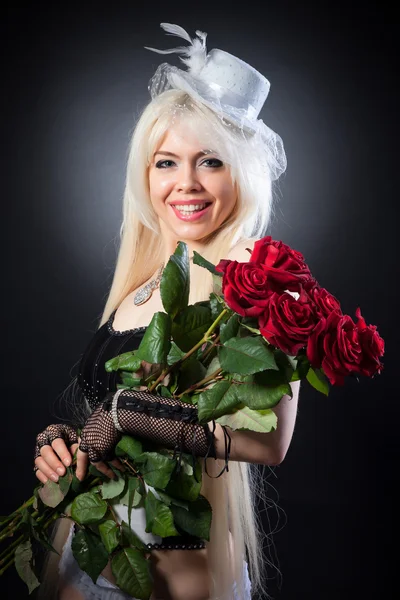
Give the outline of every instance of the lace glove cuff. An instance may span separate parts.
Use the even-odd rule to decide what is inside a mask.
[[[162,446],[181,452],[192,453],[193,457],[216,458],[215,438],[214,433],[216,425],[214,420],[212,432],[208,425],[199,424],[197,406],[191,404],[178,402],[172,398],[166,398],[154,395],[146,391],[134,390],[120,390],[114,395],[111,407],[111,413],[116,427],[120,432],[127,433],[153,441]],[[225,443],[225,466],[220,475],[228,466],[231,439],[225,427],[223,428]]]

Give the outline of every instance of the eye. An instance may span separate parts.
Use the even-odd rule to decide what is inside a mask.
[[[208,166],[212,168],[217,168],[223,166],[223,164],[221,160],[214,158],[210,158],[212,159],[207,159],[201,164],[209,163],[214,163],[206,166]]]
[[[160,169],[167,168],[171,165],[169,165],[165,164],[167,163],[174,164],[173,161],[169,160],[160,160],[162,161],[158,161],[155,166]]]

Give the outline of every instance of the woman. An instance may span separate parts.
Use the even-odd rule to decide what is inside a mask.
[[[116,393],[115,377],[105,373],[104,363],[113,356],[136,348],[154,313],[163,310],[158,286],[162,270],[179,241],[187,243],[191,259],[195,250],[215,264],[223,257],[246,262],[255,240],[265,235],[272,208],[272,183],[286,168],[285,156],[280,138],[257,118],[269,90],[269,82],[257,71],[236,57],[219,50],[206,54],[204,33],[196,31],[198,38],[193,40],[177,25],[161,24],[164,29],[189,41],[190,46],[173,50],[183,54],[187,72],[163,63],[153,77],[150,89],[153,98],[141,115],[134,132],[129,155],[120,248],[113,281],[99,328],[83,356],[79,368],[78,382],[90,414],[83,429],[77,456],[77,476],[83,478],[90,460],[98,469],[112,477],[112,471],[102,459],[112,454],[112,439],[105,434],[111,426],[172,448],[176,443],[174,424],[169,418],[152,419],[128,412],[123,393]],[[282,461],[288,449],[295,424],[299,387],[298,382],[292,384],[293,397],[284,396],[275,409],[278,419],[278,429],[268,434],[230,430],[231,442],[229,472],[217,477],[227,457],[224,430],[218,425],[201,429],[196,423],[187,426],[188,451],[192,449],[191,432],[197,431],[197,455],[207,457],[207,476],[203,477],[202,492],[209,500],[213,509],[210,542],[195,550],[151,550],[155,585],[152,600],[250,599],[250,581],[244,559],[247,553],[253,592],[262,589],[262,556],[253,500],[254,489],[249,464],[277,465]],[[99,598],[115,599],[128,597],[113,585],[111,569],[107,567],[95,585],[78,567],[72,556],[70,546],[72,532],[66,519],[58,530],[55,543],[64,548],[60,564],[59,599]],[[39,435],[35,463],[37,477],[42,483],[63,474],[77,446],[76,434],[65,426],[52,425]],[[209,272],[190,262],[190,303],[207,299],[213,287]],[[154,536],[144,532],[143,515],[133,508],[134,530],[139,528],[151,546]],[[103,410],[103,401],[108,393],[115,409],[112,420]]]

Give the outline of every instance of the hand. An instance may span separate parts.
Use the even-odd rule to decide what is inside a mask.
[[[78,479],[83,480],[86,474],[88,465],[88,455],[77,448],[80,441],[72,427],[64,424],[49,425],[45,430],[38,435],[36,439],[35,458],[35,466],[36,476],[43,485],[48,479],[57,482],[60,476],[65,475],[66,470],[65,467],[71,466],[76,449],[78,449],[76,457],[76,475]],[[111,479],[115,479],[115,474],[109,466],[103,462],[95,463],[97,469]],[[124,468],[118,459],[109,461],[117,468],[124,472]]]
[[[115,446],[116,446],[121,437],[121,433],[116,428],[112,417],[111,410],[103,407],[105,403],[101,403],[93,412],[88,419],[81,433],[81,439],[79,449],[82,453],[87,453],[89,461],[96,465],[101,461],[114,459]]]
[[[71,465],[74,453],[78,446],[78,439],[77,434],[71,426],[64,424],[53,424],[48,427],[36,437],[36,443],[34,457],[36,477],[44,484],[49,478],[53,481],[58,481],[59,477],[64,475],[67,467]]]

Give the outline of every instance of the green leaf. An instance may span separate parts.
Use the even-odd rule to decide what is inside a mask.
[[[22,518],[20,522],[27,526],[31,536],[35,539],[47,550],[52,551],[58,554],[58,553],[53,547],[50,542],[50,540],[43,526],[40,522],[36,521],[32,515],[26,507],[22,512]]]
[[[156,452],[146,452],[141,455],[136,460],[141,463],[140,471],[147,484],[154,487],[164,489],[167,485],[176,466],[176,460]]]
[[[100,538],[88,529],[81,530],[73,536],[71,546],[73,555],[78,563],[79,567],[89,575],[94,583],[95,583],[108,562],[108,553]]]
[[[136,351],[131,351],[119,355],[109,360],[105,364],[105,368],[107,372],[122,370],[131,372],[135,372],[141,369],[141,359],[136,356]]]
[[[30,540],[26,540],[18,545],[15,551],[15,566],[19,576],[27,585],[29,590],[29,594],[40,585],[40,584],[32,568],[32,548]]]
[[[278,370],[267,370],[256,374],[254,377],[257,383],[262,385],[275,386],[285,383],[289,383],[291,380],[295,366],[294,366],[292,358],[287,355],[278,349],[274,349],[273,351]]]
[[[126,484],[125,478],[120,476],[116,479],[111,479],[103,483],[101,487],[101,493],[103,499],[110,499],[115,498],[120,495],[123,491],[125,487],[125,482]]]
[[[270,373],[279,373],[275,371],[268,371],[266,372],[258,373],[251,375],[243,376],[235,374],[232,379],[233,384],[229,392],[236,397],[237,405],[243,404],[252,409],[261,410],[275,407],[285,394],[292,397],[292,390],[289,383],[283,383],[275,385],[266,385],[264,381],[268,381]],[[233,383],[238,380],[240,383]]]
[[[71,510],[71,515],[74,521],[81,525],[95,523],[101,520],[104,516],[107,510],[107,503],[97,494],[91,492],[87,492],[79,495],[73,500]]]
[[[225,308],[224,300],[218,294],[211,292],[210,295],[210,301],[211,319],[213,323]],[[221,322],[221,323],[226,322],[229,318],[229,313],[226,313]]]
[[[146,532],[153,533],[162,537],[177,536],[179,534],[174,525],[173,516],[170,508],[165,504],[157,499],[153,493],[149,490],[145,499],[146,521]]]
[[[169,389],[165,386],[163,385],[159,385],[157,388],[158,393],[163,397],[170,398],[174,397],[173,396]]]
[[[187,352],[200,341],[204,334],[212,324],[211,317],[210,308],[201,304],[195,304],[189,306],[178,314],[172,325],[172,337],[181,350]]]
[[[125,521],[122,520],[120,530],[120,542],[123,547],[129,545],[140,550],[146,549],[146,545],[141,539],[131,528]]]
[[[108,553],[111,554],[116,547],[118,546],[119,542],[119,529],[115,521],[111,520],[107,520],[99,524],[99,532],[103,543]]]
[[[222,369],[229,372],[244,374],[250,374],[269,369],[278,370],[273,353],[266,345],[261,337],[248,337],[244,338],[230,338],[224,345],[219,348],[219,357]]]
[[[200,496],[196,501],[189,504],[189,511],[177,506],[172,505],[171,508],[175,523],[180,529],[189,534],[209,541],[210,537],[209,538],[212,516],[212,511],[211,506],[206,498]]]
[[[140,600],[149,600],[152,590],[152,581],[150,571],[150,565],[149,561],[145,559],[143,553],[138,550],[130,548],[125,548],[113,557],[112,562],[112,571],[116,580],[117,586],[133,598]]]
[[[271,409],[259,410],[253,410],[245,406],[232,414],[221,417],[215,420],[222,425],[228,426],[233,430],[249,430],[263,433],[267,433],[276,429],[277,423],[277,418],[275,414]]]
[[[272,408],[277,405],[284,395],[292,396],[292,390],[289,383],[284,383],[273,387],[272,386],[250,385],[243,384],[239,386],[240,394],[238,397],[248,408],[256,410],[263,410],[268,408]],[[246,393],[246,387],[248,391]]]
[[[142,495],[139,491],[140,483],[139,479],[136,477],[128,477],[128,483],[126,493],[119,500],[120,503],[128,506],[128,513],[129,527],[131,524],[131,520],[132,508],[138,506],[142,499]]]
[[[177,345],[174,341],[171,344],[171,348],[168,355],[167,359],[168,365],[171,365],[177,362],[182,358],[185,354]]]
[[[131,373],[129,372],[124,371],[120,371],[119,374],[121,381],[123,385],[129,388],[133,388],[138,387],[143,384],[142,383],[142,379],[137,377],[133,377]]]
[[[210,272],[221,278],[222,278],[222,273],[218,272],[213,264],[202,256],[196,251],[193,251],[193,263],[207,269]]]
[[[64,498],[64,496],[58,484],[48,479],[41,489],[38,491],[41,501],[47,506],[54,508],[60,504]]]
[[[183,454],[181,468],[179,472],[174,474],[166,488],[166,493],[172,497],[187,501],[195,501],[198,497],[200,493],[202,480],[202,468],[198,459],[195,463],[195,474],[193,473],[193,469],[191,463],[192,458],[188,455]]]
[[[76,495],[80,494],[84,489],[85,486],[83,481],[80,481],[76,476],[76,475],[74,471],[73,478],[71,484],[71,488],[72,492]]]
[[[240,403],[237,398],[236,394],[232,390],[232,382],[225,380],[217,382],[214,386],[201,393],[198,397],[198,418],[201,423],[205,423],[222,415],[227,413]]]
[[[235,312],[229,319],[226,323],[222,323],[220,327],[220,339],[223,344],[230,339],[237,336],[239,329],[239,322],[240,316]]]
[[[171,506],[171,504],[178,506],[184,509],[185,510],[189,510],[189,505],[187,501],[180,500],[172,497],[165,493],[166,492],[162,492],[159,490],[154,490],[154,494],[158,500],[159,499],[162,502],[168,506]]]
[[[194,385],[205,377],[206,367],[198,360],[192,356],[182,364],[179,373],[177,392],[181,393],[185,390]]]
[[[295,381],[300,380],[306,378],[310,368],[310,363],[306,355],[297,355],[297,364],[295,370],[292,375],[291,381]]]
[[[306,377],[309,383],[318,391],[322,393],[328,397],[329,391],[329,382],[324,373],[319,369],[315,369],[310,367],[307,373]]]
[[[145,361],[154,364],[166,364],[171,345],[171,319],[169,315],[163,312],[156,312],[146,330],[139,346],[136,352],[136,356]]]
[[[127,455],[130,459],[135,460],[142,452],[142,445],[140,441],[128,435],[123,435],[121,439],[118,443],[116,447],[116,456],[122,456]]]
[[[59,478],[58,482],[61,492],[65,498],[70,488],[72,482],[73,476],[73,471],[72,467],[67,467],[65,475]]]
[[[178,313],[188,305],[190,286],[189,254],[187,245],[183,242],[178,242],[177,247],[174,253],[170,258],[164,269],[163,275],[160,284],[160,293],[163,306],[166,312],[174,319]]]

